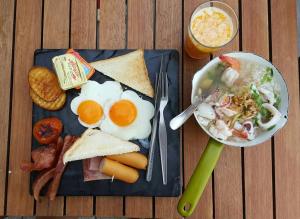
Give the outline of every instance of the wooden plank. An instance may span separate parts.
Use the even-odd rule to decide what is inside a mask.
[[[71,12],[71,36],[70,40],[72,48],[93,49],[96,47],[96,0],[88,0],[84,1],[76,0],[72,0],[71,7],[72,5]]]
[[[44,11],[43,44],[43,48],[67,48],[69,45],[69,27],[70,5],[70,0],[44,0]]]
[[[126,14],[126,7],[125,0],[102,0],[100,7],[100,17],[99,40],[99,44],[101,49],[118,49],[125,47],[126,24],[125,26]],[[96,199],[96,215],[101,216],[118,217],[123,215],[123,197],[102,197],[98,196]]]
[[[271,141],[269,141],[255,147],[247,148],[244,149],[245,196],[245,212],[246,218],[273,218],[272,189],[272,166]],[[246,0],[242,2],[242,42],[244,51],[250,51],[262,56],[267,59],[269,58],[268,20],[268,7],[267,0],[260,0],[256,1]]]
[[[34,50],[40,47],[41,35],[41,26],[42,2],[38,0],[30,0],[26,1],[18,1],[16,7],[16,19],[15,42],[14,65],[13,95],[12,104],[11,134],[10,139],[10,152],[9,169],[10,173],[8,179],[7,210],[7,215],[32,215],[34,202],[32,197],[29,193],[29,174],[20,170],[20,165],[23,160],[30,160],[31,142],[31,133],[32,123],[32,102],[29,93],[29,87],[27,77],[29,69],[32,67]]]
[[[185,186],[186,186],[192,173],[195,168],[202,153],[205,148],[208,141],[208,136],[204,132],[197,124],[194,118],[191,118],[183,127],[183,136],[184,170],[184,182]],[[186,53],[184,53],[183,74],[183,104],[184,108],[188,107],[192,103],[190,102],[191,96],[191,91],[192,85],[191,83],[194,73],[208,62],[210,58],[206,58],[199,60],[195,60],[188,57]],[[203,218],[207,219],[209,218],[213,218],[213,207],[212,184],[212,180],[210,179],[194,212],[191,218],[195,218],[199,219]],[[197,6],[206,0],[189,0],[184,2],[184,24],[183,29],[186,37],[190,17],[193,11]]]
[[[69,18],[70,0],[44,0],[44,11],[43,34],[43,48],[68,48],[69,44]],[[36,202],[36,216],[62,216],[64,213],[64,197],[56,197],[55,201],[49,201],[47,197],[41,197],[41,202]]]
[[[154,1],[150,0],[142,0],[144,1],[136,0],[128,0],[128,30],[127,43],[128,47],[133,49],[138,48],[153,49],[153,19]],[[129,217],[133,217],[152,218],[152,208],[153,210],[152,201],[152,197],[126,197],[125,202],[125,216]]]
[[[214,171],[214,175],[215,209],[215,218],[228,218],[232,219],[237,218],[243,218],[243,205],[242,182],[241,153],[241,149],[237,148],[232,148],[229,146],[225,146],[217,166]]]
[[[156,19],[155,36],[155,43],[156,49],[167,49],[169,48],[178,50],[180,54],[180,63],[181,65],[181,60],[182,30],[182,1],[175,1],[161,0],[156,2],[156,14],[155,21]],[[156,197],[155,200],[155,218],[181,218],[177,211],[177,205],[179,198],[164,198]],[[180,82],[182,79],[182,74],[180,69]],[[181,83],[180,84],[180,95],[182,94]],[[182,162],[182,158],[181,160],[178,162]]]
[[[71,34],[70,39],[72,48],[92,49],[96,48],[96,1],[92,0],[84,1],[76,0],[72,0],[71,7]],[[89,196],[67,196],[66,199],[66,215],[71,216],[89,216],[93,215],[93,197]]]
[[[226,146],[223,151],[221,156],[214,171],[214,199],[215,219],[228,218],[232,219],[236,218],[238,219],[243,217],[243,204],[242,183],[241,150],[240,148]],[[215,55],[217,55],[228,52],[235,51],[239,51],[239,35],[237,35],[235,39],[227,46],[216,53]],[[237,15],[239,14],[239,0],[222,0],[234,9]]]
[[[154,0],[128,0],[128,28],[127,44],[128,48],[138,48],[153,49],[153,28]]]
[[[300,218],[300,210],[299,206],[300,200],[300,173],[299,169],[300,165],[300,149],[299,144],[300,140],[299,129],[300,131],[299,92],[299,79],[297,61],[297,51],[296,2],[295,0],[283,1],[273,0],[271,4],[272,53],[272,61],[280,70],[283,74],[286,82],[288,86],[290,102],[289,109],[289,120],[287,126],[275,136],[275,169],[276,213],[276,218],[280,219],[285,218],[296,219]]]
[[[126,42],[126,5],[125,0],[102,0],[100,7],[101,7],[100,11],[100,27],[99,31],[100,31],[99,35],[100,47],[102,49],[121,49],[125,48]]]
[[[89,216],[93,215],[93,197],[91,196],[67,196],[66,199],[66,215],[69,216]]]
[[[6,166],[7,158],[8,139],[9,119],[10,94],[11,74],[12,54],[13,34],[14,12],[14,1],[6,1],[2,0],[0,4],[0,59],[2,64],[0,66],[0,85],[1,89],[0,98],[1,107],[0,122],[1,120],[0,127],[0,184],[0,215],[4,215],[5,190],[6,184],[7,164]]]

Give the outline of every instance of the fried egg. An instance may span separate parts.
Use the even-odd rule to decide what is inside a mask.
[[[154,108],[153,104],[148,101],[144,100],[138,96],[135,92],[130,90],[125,90],[121,95],[120,99],[112,101],[108,101],[105,105],[104,110],[104,118],[99,127],[103,131],[125,140],[144,139],[150,135],[151,131],[151,125],[150,121],[154,114]]]
[[[70,105],[71,109],[74,114],[78,115],[78,119],[79,123],[85,127],[89,128],[93,128],[98,127],[103,119],[104,115],[104,111],[103,111],[105,104],[109,101],[115,101],[119,99],[123,91],[120,83],[113,81],[107,81],[102,84],[97,83],[99,82],[89,80],[86,84],[82,85],[81,92],[79,96],[73,99]]]

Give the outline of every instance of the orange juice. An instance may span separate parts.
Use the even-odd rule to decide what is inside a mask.
[[[185,49],[188,54],[189,55],[194,58],[200,58],[216,50],[230,42],[235,35],[237,27],[236,28],[231,17],[226,11],[218,7],[211,6],[196,9],[191,18],[188,30],[188,35],[186,39]]]

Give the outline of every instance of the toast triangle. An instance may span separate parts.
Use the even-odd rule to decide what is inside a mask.
[[[144,58],[144,51],[141,49],[134,51],[127,54],[112,58],[98,61],[90,63],[90,65],[100,72],[136,90],[150,97],[154,97],[154,91],[149,78],[147,69]]]
[[[128,141],[122,140],[118,138],[97,129],[87,129],[82,135],[71,147],[63,156],[63,162],[66,163],[70,161],[81,160],[99,156],[103,156],[110,155],[127,153],[141,150],[140,149],[139,146],[135,144]]]

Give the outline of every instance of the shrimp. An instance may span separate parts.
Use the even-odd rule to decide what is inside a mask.
[[[241,70],[240,69],[240,62],[236,59],[229,56],[221,55],[220,54],[219,58],[222,62],[227,64],[232,68],[237,71]]]
[[[221,80],[229,87],[231,87],[234,83],[239,77],[240,64],[238,60],[228,56],[221,55],[220,57],[219,55],[220,60],[224,63],[225,63],[231,67],[226,68],[221,77]]]

